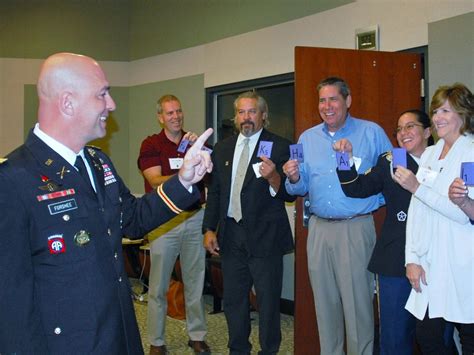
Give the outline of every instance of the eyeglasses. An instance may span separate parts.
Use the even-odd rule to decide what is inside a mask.
[[[395,131],[395,135],[396,134],[400,133],[405,130],[407,132],[411,132],[416,126],[420,127],[424,127],[422,126],[424,125],[412,122],[410,122],[405,125],[406,126],[398,126]]]

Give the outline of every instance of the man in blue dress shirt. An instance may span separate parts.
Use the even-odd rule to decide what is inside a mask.
[[[284,171],[287,176],[285,187],[290,194],[302,196],[309,193],[311,215],[307,243],[308,268],[315,302],[321,349],[321,355],[344,354],[344,329],[346,330],[347,354],[372,355],[374,333],[373,310],[374,276],[366,269],[375,241],[375,229],[371,213],[379,208],[384,200],[378,195],[363,199],[347,198],[340,187],[336,171],[337,165],[333,144],[343,138],[349,139],[355,148],[351,164],[355,164],[358,171],[362,173],[374,166],[380,154],[392,148],[391,143],[381,127],[372,122],[352,117],[348,112],[352,101],[349,87],[342,78],[331,77],[324,80],[318,85],[319,101],[319,113],[324,122],[303,132],[298,142],[303,145],[304,163],[299,163],[295,160],[289,160],[284,166]]]

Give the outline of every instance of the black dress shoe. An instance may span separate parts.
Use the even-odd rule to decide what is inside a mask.
[[[206,343],[205,341],[197,341],[189,340],[188,342],[188,346],[193,349],[194,352],[197,353],[206,354],[210,354],[211,352],[209,347]]]

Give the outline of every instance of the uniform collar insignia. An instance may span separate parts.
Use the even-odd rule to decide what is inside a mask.
[[[44,162],[45,165],[50,166],[53,162],[53,160],[49,158]]]
[[[91,160],[96,170],[101,171],[103,162],[101,158],[97,155],[95,150],[94,149],[90,147],[86,147],[87,151],[91,158]],[[97,160],[98,158],[99,162]],[[100,161],[100,165],[99,163]]]
[[[57,175],[59,175],[61,180],[64,178],[64,174],[66,173],[70,173],[70,170],[68,169],[64,166],[63,166],[60,171],[56,172]]]

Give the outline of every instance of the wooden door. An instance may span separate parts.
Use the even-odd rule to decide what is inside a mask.
[[[352,96],[352,104],[350,111],[353,116],[375,121],[383,127],[395,146],[396,140],[392,133],[396,127],[399,114],[404,110],[422,107],[420,84],[422,78],[421,55],[415,54],[305,47],[295,47],[295,135],[296,140],[303,131],[321,122],[318,111],[318,95],[316,88],[319,82],[328,76],[337,76],[343,78],[350,85]],[[294,326],[295,342],[295,355],[319,354],[320,349],[318,332],[312,292],[308,277],[306,247],[307,230],[302,223],[302,199],[299,198],[296,205],[297,212],[295,234],[296,249],[295,254],[295,322]],[[377,229],[379,231],[385,212],[383,207],[375,216]]]

